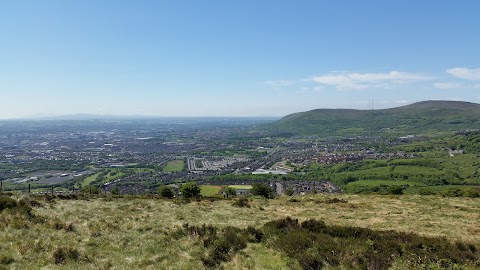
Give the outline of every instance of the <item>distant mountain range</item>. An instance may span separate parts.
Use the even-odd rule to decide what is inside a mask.
[[[105,115],[85,114],[73,114],[69,115],[41,115],[28,117],[17,119],[11,119],[14,120],[110,120],[131,119],[141,119],[148,118],[150,117],[140,116],[133,116],[111,115]]]
[[[204,116],[156,116],[134,115],[107,115],[85,114],[72,114],[70,115],[42,115],[26,117],[22,118],[4,119],[0,119],[0,121],[77,121],[100,120],[178,120],[182,120],[186,119],[203,121],[208,120],[228,120],[249,119],[271,121],[277,120],[281,117],[265,116],[252,117],[244,116],[246,117],[226,116],[210,116],[212,117]]]
[[[295,134],[329,136],[383,135],[393,134],[392,135],[417,133],[432,133],[450,131],[472,128],[480,128],[480,104],[456,101],[423,101],[412,104],[395,108],[375,110],[333,109],[318,109],[305,112],[301,112],[288,115],[273,123],[268,125],[268,129],[289,132]]]

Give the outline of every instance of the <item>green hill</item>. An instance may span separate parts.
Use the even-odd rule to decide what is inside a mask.
[[[332,109],[320,109],[288,115],[268,126],[273,130],[285,131],[297,134],[310,134],[334,136],[363,135],[378,135],[441,132],[472,128],[480,128],[480,104],[456,101],[424,101],[396,108],[374,110]]]

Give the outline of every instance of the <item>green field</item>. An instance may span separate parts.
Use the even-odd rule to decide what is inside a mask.
[[[234,189],[248,190],[253,188],[252,185],[231,185],[227,186],[230,187]]]
[[[201,190],[201,195],[205,197],[209,197],[219,195],[219,194],[224,188],[224,186],[204,185],[202,185],[200,186]],[[236,189],[240,189],[245,190],[252,189],[252,186],[250,185],[230,185],[226,187],[230,187]]]
[[[402,185],[415,186],[419,186],[423,187],[427,185],[424,184],[415,182],[405,181],[399,181],[379,180],[360,180],[358,181],[352,182],[347,185],[352,187],[355,186],[370,186],[389,185]]]
[[[149,172],[154,172],[155,170],[151,168],[128,168],[128,171],[132,171],[136,173]]]
[[[2,186],[4,190],[16,187],[19,184],[13,184],[12,182],[8,181],[9,182],[5,181],[2,181]]]
[[[100,171],[99,173],[93,174],[85,178],[82,183],[82,187],[84,187],[90,185],[90,183],[96,180],[96,178],[100,175]]]
[[[34,183],[36,182],[20,183],[13,183],[9,181],[7,182],[4,181],[2,185],[3,189],[3,191],[13,191],[26,192],[28,191],[28,187],[30,184],[31,190],[37,189],[39,185],[40,184]]]
[[[201,191],[201,195],[205,197],[209,197],[214,196],[219,194],[219,192],[224,188],[221,186],[205,185],[201,185],[200,187]]]
[[[113,170],[107,174],[105,182],[110,182],[121,178],[125,176],[125,173]]]
[[[101,183],[97,183],[95,184],[99,184],[113,181],[121,178],[125,176],[126,174],[118,169],[108,169],[108,170],[100,172],[98,172],[89,176],[84,179],[82,183],[82,187],[88,186],[89,185],[96,181],[100,175],[104,175],[103,176]]]
[[[166,172],[179,172],[184,170],[185,166],[185,162],[182,160],[172,160],[174,161],[170,161],[163,167],[163,171]]]
[[[430,190],[436,193],[440,193],[440,194],[449,190],[449,189],[453,189],[466,190],[473,189],[480,190],[480,186],[462,185],[440,185],[438,186],[411,186],[405,189],[404,192],[406,194],[418,194],[423,190]]]
[[[358,181],[352,182],[347,185],[344,187],[345,191],[351,193],[355,193],[360,192],[366,190],[372,190],[373,187],[397,186],[422,187],[425,187],[426,185],[421,183],[408,181],[402,181],[380,180],[360,180]]]

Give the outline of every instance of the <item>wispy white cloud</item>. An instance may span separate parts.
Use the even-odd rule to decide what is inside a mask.
[[[313,87],[302,87],[298,90],[295,92],[300,93],[309,93],[320,92],[325,88],[321,86],[315,86]]]
[[[429,77],[424,75],[406,72],[394,71],[386,73],[359,73],[337,72],[331,72],[327,74],[314,77],[310,80],[326,85],[335,86],[336,88],[341,90],[346,89],[357,89],[376,88],[380,87],[387,88],[393,84],[401,84],[432,79]]]
[[[450,89],[461,88],[462,86],[462,84],[453,82],[436,82],[438,83],[433,83],[433,86],[438,89]]]
[[[293,85],[294,83],[293,81],[285,80],[269,80],[271,81],[266,81],[262,83],[264,84],[273,87],[277,88],[281,87],[285,87]]]
[[[461,68],[453,68],[448,70],[447,69],[447,73],[457,78],[471,80],[480,80],[480,68],[475,69]]]

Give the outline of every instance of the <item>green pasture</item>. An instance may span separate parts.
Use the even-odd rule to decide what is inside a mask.
[[[107,172],[103,179],[102,183],[110,182],[121,178],[125,176],[126,174],[120,169],[108,169],[108,174]],[[81,184],[83,188],[84,187],[89,185],[93,182],[96,181],[99,176],[100,175],[105,172],[98,172],[96,173],[91,175],[85,178]]]
[[[136,173],[150,172],[154,172],[155,170],[151,168],[128,168],[128,171],[132,171]]]
[[[221,186],[205,185],[201,185],[200,187],[201,191],[201,195],[205,197],[209,197],[214,196],[219,194],[219,192],[224,188]]]
[[[247,190],[249,190],[253,188],[252,185],[228,185],[228,187],[230,187],[234,189]]]
[[[82,185],[82,187],[90,185],[90,183],[94,181],[98,176],[99,174],[100,176],[100,171],[99,173],[93,174],[89,176],[84,179],[81,185]]]
[[[474,189],[480,189],[480,186],[464,185],[440,185],[438,186],[411,186],[404,190],[405,195],[406,194],[418,194],[423,190],[430,190],[436,193],[441,193],[453,188],[457,188],[461,190]]]
[[[179,172],[184,170],[185,166],[185,162],[182,160],[172,160],[174,161],[170,161],[163,167],[163,171],[166,172]]]

